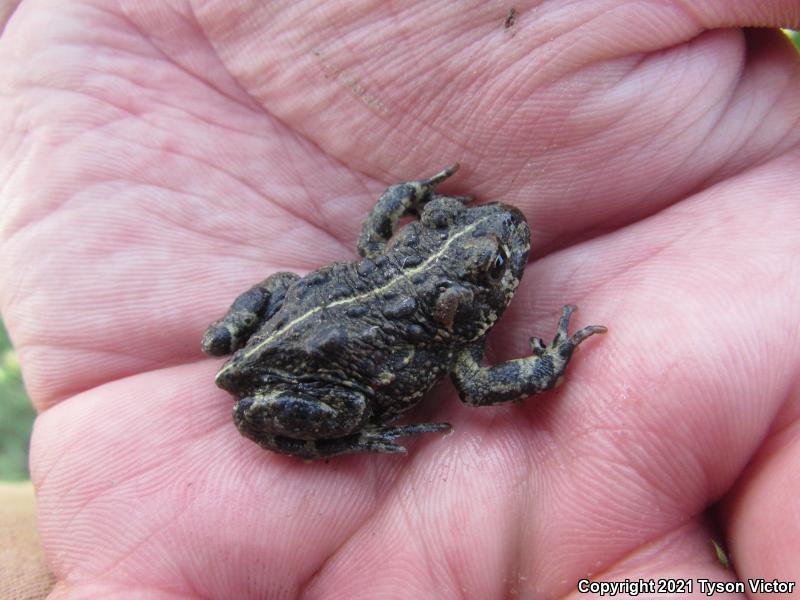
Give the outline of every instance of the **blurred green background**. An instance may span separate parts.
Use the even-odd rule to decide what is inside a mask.
[[[28,479],[28,448],[32,424],[35,414],[23,386],[17,357],[13,349],[2,321],[0,321],[0,480],[11,481]]]
[[[0,481],[12,481],[28,479],[28,449],[32,425],[35,413],[28,399],[23,386],[17,356],[13,349],[2,321],[0,321]],[[800,33],[784,30],[796,46],[800,51]]]

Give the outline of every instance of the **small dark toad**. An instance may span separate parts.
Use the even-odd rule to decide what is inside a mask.
[[[448,423],[390,424],[416,403],[441,378],[449,373],[462,400],[475,407],[516,401],[555,386],[560,381],[574,349],[589,336],[607,331],[603,326],[587,326],[571,336],[566,331],[574,306],[564,306],[554,340],[547,346],[537,337],[531,338],[532,355],[491,366],[481,366],[486,337],[514,295],[525,268],[530,246],[530,231],[524,215],[515,207],[496,202],[468,208],[469,197],[438,195],[434,188],[457,170],[457,164],[426,180],[394,184],[381,195],[364,225],[357,245],[362,261],[329,265],[302,277],[285,271],[273,274],[238,297],[223,318],[211,324],[204,335],[202,349],[213,357],[234,353],[216,375],[216,384],[239,398],[232,412],[238,431],[266,449],[310,460],[348,453],[404,453],[406,448],[394,442],[397,437],[448,430]],[[398,230],[399,218],[416,214],[419,219]]]

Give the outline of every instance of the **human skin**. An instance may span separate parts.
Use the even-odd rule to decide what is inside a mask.
[[[800,60],[784,36],[775,30],[740,30],[744,26],[798,26],[797,1],[516,2],[517,22],[504,28],[510,4],[446,2],[30,2],[4,7],[9,20],[0,40],[0,260],[2,313],[19,354],[28,390],[38,410],[30,456],[43,544],[58,583],[52,598],[523,597],[576,596],[579,578],[797,579],[800,560],[800,438],[799,432],[800,212]],[[353,260],[360,223],[386,184],[429,175],[456,160],[463,168],[442,190],[512,203],[524,211],[533,229],[533,254],[518,294],[490,338],[490,361],[526,355],[530,335],[551,336],[562,303],[580,305],[572,329],[591,323],[607,324],[609,333],[588,340],[574,356],[563,387],[516,405],[473,409],[460,404],[449,382],[430,394],[409,419],[452,422],[455,433],[406,439],[408,456],[351,456],[310,463],[266,452],[238,434],[231,423],[232,398],[212,384],[219,361],[201,356],[201,333],[241,291],[279,269],[303,273],[330,262]],[[710,540],[726,543],[734,568],[722,568]]]

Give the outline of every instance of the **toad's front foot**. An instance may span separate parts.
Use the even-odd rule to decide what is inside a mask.
[[[565,367],[576,347],[583,341],[592,335],[606,332],[607,328],[603,326],[592,325],[583,328],[571,336],[568,333],[568,327],[571,314],[578,308],[574,305],[567,305],[562,308],[562,313],[557,328],[556,334],[552,342],[549,346],[545,346],[540,338],[533,337],[529,340],[535,356],[542,356],[553,355],[557,356],[564,361],[564,367]]]
[[[483,344],[466,348],[458,356],[451,374],[463,402],[474,405],[489,405],[521,400],[528,396],[554,387],[561,381],[568,363],[576,347],[591,335],[607,332],[606,327],[594,325],[585,327],[571,336],[568,333],[569,320],[576,307],[571,304],[563,307],[556,334],[551,344],[547,345],[539,338],[533,336],[530,340],[533,356],[512,360],[489,367],[479,366],[483,356]]]

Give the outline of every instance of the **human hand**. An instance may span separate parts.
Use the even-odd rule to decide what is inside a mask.
[[[797,2],[617,2],[516,4],[516,20],[506,29],[508,8],[489,3],[171,3],[21,3],[0,40],[2,84],[2,310],[19,352],[29,390],[39,410],[31,456],[44,544],[59,584],[55,597],[268,597],[541,596],[574,595],[578,579],[795,577],[800,548],[794,499],[798,491],[797,394],[799,283],[796,186],[799,136],[798,57],[778,32],[735,29],[746,25],[798,25]],[[610,332],[583,345],[558,391],[513,406],[473,409],[460,405],[448,383],[427,399],[416,416],[454,423],[454,434],[407,440],[409,457],[351,456],[310,464],[265,452],[237,434],[230,421],[231,398],[211,384],[219,362],[200,357],[199,335],[238,293],[275,270],[307,271],[336,260],[352,260],[360,223],[385,184],[420,176],[457,159],[463,168],[447,190],[510,202],[524,210],[533,229],[534,259],[510,308],[490,338],[494,360],[526,355],[530,335],[548,336],[563,302],[582,306],[574,324],[603,323]],[[726,538],[736,572],[724,572],[711,551],[710,538]]]

